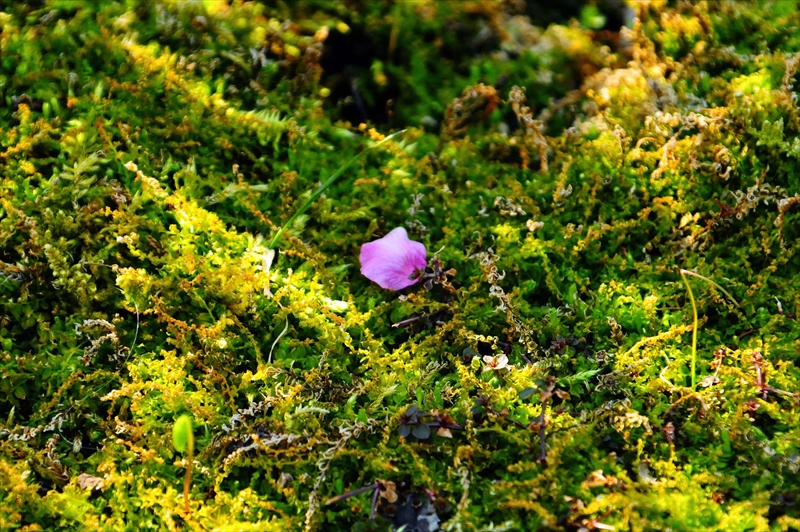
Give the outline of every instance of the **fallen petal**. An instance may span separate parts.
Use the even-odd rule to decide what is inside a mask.
[[[409,278],[418,270],[424,270],[427,264],[426,251],[425,246],[421,243],[410,240],[405,229],[401,227],[393,230],[382,238],[362,245],[360,253],[361,273],[369,279],[385,289],[400,290],[416,283],[419,279]]]

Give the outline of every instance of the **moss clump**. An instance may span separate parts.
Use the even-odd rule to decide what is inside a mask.
[[[370,530],[415,523],[421,513],[447,530],[579,529],[656,530],[793,530],[800,527],[800,422],[798,209],[800,134],[795,85],[800,14],[793,4],[639,2],[630,28],[602,29],[602,13],[592,7],[576,20],[539,28],[511,4],[462,2],[300,2],[268,7],[246,2],[99,2],[89,5],[50,1],[6,7],[0,18],[0,277],[0,529],[33,531],[59,529]],[[427,246],[437,282],[398,293],[383,291],[358,274],[359,246],[401,225]],[[352,157],[400,127],[405,133],[368,153],[286,230],[274,257],[266,245],[321,183]],[[172,450],[173,424],[185,414],[193,420],[195,440],[188,514],[182,505],[186,458]],[[689,277],[698,312],[696,375],[691,372],[693,319],[681,268],[711,280]]]

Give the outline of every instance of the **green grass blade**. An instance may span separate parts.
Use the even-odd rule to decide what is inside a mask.
[[[696,304],[691,288],[686,277],[686,273],[709,283],[721,291],[739,308],[741,308],[739,304],[733,296],[717,283],[702,275],[685,269],[679,269],[680,273],[688,292],[692,304],[694,325],[693,325],[692,348],[691,370],[692,386],[694,390],[696,383],[696,352],[697,336],[698,320]]]
[[[698,320],[697,310],[695,300],[690,286],[686,278],[685,273],[690,273],[686,270],[680,269],[681,276],[689,294],[693,310],[693,323],[692,346],[691,369],[691,381],[692,389],[694,390],[696,386],[696,355]]]
[[[297,218],[303,214],[313,203],[317,199],[348,169],[366,155],[366,153],[387,143],[399,135],[405,132],[405,130],[401,130],[390,135],[378,142],[368,147],[350,159],[327,179],[308,199],[295,213],[290,219],[277,233],[269,243],[268,248],[273,249],[287,228],[293,224]]]

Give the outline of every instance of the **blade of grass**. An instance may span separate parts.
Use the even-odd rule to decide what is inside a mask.
[[[696,305],[692,290],[684,273],[688,270],[681,269],[680,272],[681,276],[689,294],[693,310],[693,322],[692,345],[691,370],[691,380],[692,388],[694,391],[696,384],[696,350],[697,340],[698,318]]]
[[[277,337],[273,343],[270,350],[268,358],[268,363],[271,363],[272,359],[273,352],[275,347],[282,337],[287,333],[288,329],[288,318],[287,316],[284,329],[281,332]]]
[[[689,270],[684,269],[680,269],[680,274],[689,294],[693,310],[693,325],[692,348],[691,371],[692,389],[694,389],[696,384],[696,352],[697,336],[698,320],[696,304],[691,288],[686,278],[686,274],[694,276],[707,282],[721,291],[739,308],[741,308],[739,304],[732,295],[721,286],[707,277]]]
[[[313,203],[317,199],[321,196],[324,191],[332,185],[343,173],[357,162],[371,150],[380,147],[406,131],[401,130],[386,137],[382,140],[366,148],[349,160],[335,172],[323,183],[317,189],[289,220],[277,233],[272,239],[268,245],[268,249],[274,249],[285,230],[293,224],[297,218],[303,214]]]

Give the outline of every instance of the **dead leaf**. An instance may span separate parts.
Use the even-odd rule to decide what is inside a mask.
[[[702,388],[707,388],[714,385],[719,383],[720,379],[715,375],[709,375],[703,378],[699,384]]]
[[[586,480],[581,484],[582,488],[605,486],[607,482],[607,478],[603,474],[603,470],[597,470],[591,473],[590,473]]]
[[[445,427],[439,427],[437,431],[437,435],[441,437],[447,438],[451,438],[453,437],[451,432],[449,428]]]
[[[85,473],[81,473],[77,478],[78,484],[81,489],[102,490],[104,483],[104,479],[91,475]]]
[[[380,492],[380,496],[386,499],[389,503],[393,503],[397,501],[398,497],[396,490],[396,486],[394,482],[389,481],[385,481],[383,484],[383,488]]]

